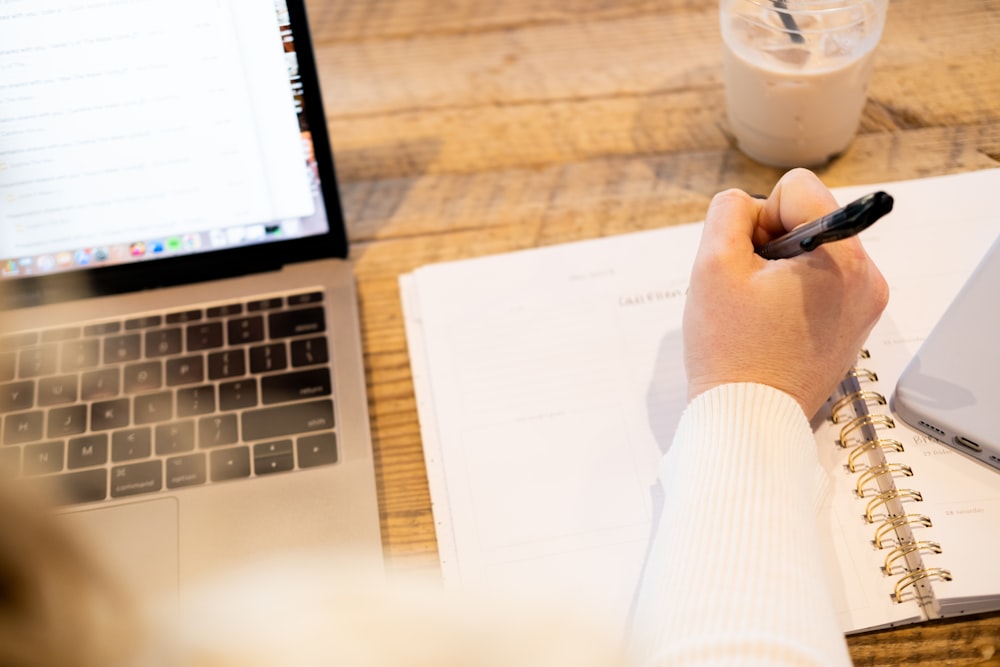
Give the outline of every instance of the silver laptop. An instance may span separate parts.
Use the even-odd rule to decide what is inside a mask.
[[[893,398],[893,408],[906,423],[1000,472],[1000,238],[998,238],[900,376]]]
[[[380,567],[382,555],[355,286],[302,0],[247,0],[213,3],[170,0],[136,3],[92,3],[52,0],[9,14],[0,25],[0,287],[0,476],[25,478],[57,493],[61,516],[101,544],[113,568],[154,594],[183,589],[194,578],[277,552],[338,546]]]

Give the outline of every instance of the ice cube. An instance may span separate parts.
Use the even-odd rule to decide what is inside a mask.
[[[804,66],[810,57],[810,49],[792,45],[781,45],[783,46],[769,47],[763,50],[763,52],[775,59],[785,64],[800,67]]]
[[[867,44],[865,28],[863,24],[856,24],[827,35],[823,38],[822,52],[825,57],[835,58],[854,57],[862,54],[866,49]]]
[[[741,14],[733,16],[732,24],[733,36],[741,43],[754,46],[761,45],[765,45],[775,40],[774,31],[767,26],[762,24],[758,16],[754,16]]]

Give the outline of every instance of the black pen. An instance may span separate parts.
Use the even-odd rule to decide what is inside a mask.
[[[854,236],[891,211],[893,206],[893,198],[885,192],[879,191],[860,198],[835,211],[816,220],[799,226],[788,233],[761,246],[755,246],[755,252],[766,259],[780,259],[793,257],[813,250],[823,244]]]

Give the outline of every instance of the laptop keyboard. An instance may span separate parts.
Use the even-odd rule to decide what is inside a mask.
[[[322,292],[310,292],[62,328],[9,334],[0,341],[0,475],[44,478],[56,481],[67,503],[85,503],[231,480],[264,476],[335,463],[338,458]]]

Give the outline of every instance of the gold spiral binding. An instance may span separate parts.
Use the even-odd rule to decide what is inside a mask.
[[[931,519],[925,515],[911,514],[906,515],[893,517],[887,520],[875,531],[874,542],[877,549],[881,549],[885,547],[883,540],[888,534],[893,532],[904,525],[911,524],[927,527],[933,526]]]
[[[927,578],[936,577],[946,581],[952,581],[952,576],[949,570],[941,568],[930,568],[914,571],[900,578],[895,585],[894,594],[895,601],[898,603],[902,601],[901,597],[902,593],[907,587],[915,585],[920,581]]]
[[[880,414],[866,414],[854,418],[841,429],[839,439],[840,446],[844,448],[848,447],[848,434],[852,431],[867,425],[873,426],[880,425],[890,428],[895,428],[895,423],[889,415],[878,413]]]
[[[877,374],[869,369],[855,367],[850,369],[846,375],[848,377],[853,377],[859,379],[859,380],[864,379],[870,382],[877,382],[878,378]]]
[[[918,502],[923,501],[921,492],[910,489],[893,489],[879,494],[868,503],[866,510],[865,517],[868,523],[874,523],[873,513],[878,506],[886,503],[891,500],[896,499],[908,498]]]
[[[839,398],[831,409],[831,419],[834,424],[841,422],[840,412],[842,409],[849,406],[856,401],[864,400],[867,403],[879,405],[886,405],[886,400],[883,395],[877,392],[866,390],[860,390],[845,395]]]
[[[869,440],[854,448],[849,455],[847,467],[850,472],[857,472],[856,460],[865,453],[878,447],[880,447],[885,450],[892,450],[898,452],[904,452],[904,445],[899,440],[877,438],[878,439]]]
[[[895,462],[891,462],[871,467],[858,477],[856,488],[858,497],[865,498],[864,486],[869,482],[874,480],[883,475],[897,473],[907,477],[913,476],[912,468],[904,464]]]
[[[897,547],[887,554],[884,563],[884,570],[887,575],[893,575],[893,563],[897,560],[911,553],[926,550],[936,554],[943,553],[940,544],[930,541],[919,541],[904,544]]]
[[[940,554],[943,548],[936,542],[916,539],[910,527],[932,527],[931,517],[920,514],[896,514],[903,506],[889,502],[906,500],[923,501],[922,494],[914,489],[896,489],[893,476],[914,476],[909,465],[887,461],[880,451],[904,452],[904,445],[898,440],[880,437],[879,428],[892,429],[897,426],[890,414],[877,412],[868,406],[887,405],[884,394],[861,388],[861,381],[878,382],[877,374],[863,367],[863,362],[846,373],[842,389],[845,393],[833,402],[829,418],[835,425],[848,420],[840,429],[838,445],[843,449],[852,448],[846,460],[849,472],[857,473],[866,459],[872,462],[858,477],[856,487],[858,497],[866,498],[865,486],[875,483],[875,495],[867,503],[864,516],[868,523],[876,523],[876,513],[887,516],[874,531],[874,545],[878,550],[893,546],[885,556],[883,570],[887,576],[899,576],[894,587],[893,598],[896,603],[902,602],[907,589],[912,588],[920,605],[935,605],[933,593],[920,582],[929,579],[952,580],[951,572],[947,569],[923,567],[921,552]],[[868,350],[862,349],[857,356],[862,360],[871,358]],[[902,570],[894,574],[901,564]],[[880,480],[887,475],[889,480]]]

